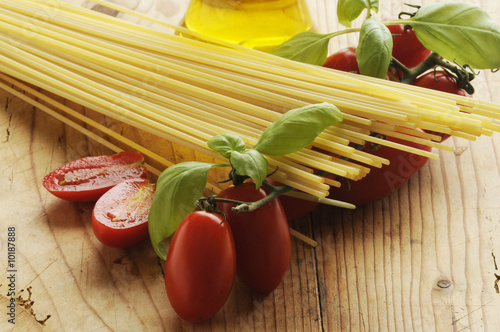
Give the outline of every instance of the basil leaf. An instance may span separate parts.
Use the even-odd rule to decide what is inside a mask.
[[[267,160],[257,151],[253,149],[248,149],[241,153],[237,151],[233,151],[231,158],[231,164],[234,169],[238,175],[249,176],[255,183],[258,190],[267,176],[268,164]]]
[[[213,150],[220,153],[223,156],[228,159],[231,157],[231,153],[234,151],[242,152],[246,150],[246,146],[243,140],[239,137],[235,135],[226,133],[224,134],[220,134],[215,136],[208,141],[207,145]]]
[[[328,53],[328,47],[331,34],[321,34],[310,31],[302,32],[294,36],[282,44],[271,50],[270,53],[281,57],[305,63],[316,65],[322,65],[326,60]]]
[[[343,25],[347,27],[351,27],[351,22],[358,18],[364,9],[368,9],[369,10],[373,9],[378,13],[379,4],[379,0],[339,0],[337,4],[337,15],[339,22]]]
[[[386,26],[374,19],[370,18],[364,21],[360,32],[360,37],[358,46],[356,50],[356,56],[361,75],[385,79],[387,75],[388,68],[391,60],[393,43],[391,32]]]
[[[317,136],[326,128],[334,124],[342,121],[342,115],[338,108],[331,104],[327,103],[321,103],[319,104],[314,104],[291,110],[287,112],[266,128],[256,145],[253,148],[261,153],[273,156],[280,156],[295,152],[303,148],[312,143]]]
[[[207,180],[207,175],[209,170],[214,164],[198,162],[186,162],[174,165],[166,169],[160,176],[157,182],[157,188],[155,192],[149,214],[148,226],[150,237],[154,250],[160,258],[166,259],[167,249],[164,244],[164,240],[172,235],[185,217],[194,210],[196,200],[202,196]]]
[[[418,38],[424,46],[445,58],[463,65],[467,64],[476,69],[495,69],[500,67],[500,25],[495,22],[484,9],[467,3],[454,2],[452,3],[437,3],[423,6],[419,9],[414,17],[404,21],[413,28]]]

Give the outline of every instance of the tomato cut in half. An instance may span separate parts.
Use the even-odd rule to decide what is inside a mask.
[[[140,178],[126,180],[112,188],[101,197],[97,202],[94,207],[92,215],[92,226],[94,233],[98,240],[107,246],[121,248],[132,246],[146,239],[149,235],[148,228],[148,216],[152,201],[155,189],[155,185],[151,183],[146,179]]]
[[[51,193],[57,197],[67,200],[81,202],[95,202],[106,192],[111,188],[127,179],[140,177],[145,179],[147,175],[147,169],[144,165],[144,158],[141,153],[127,152],[121,152],[117,154],[85,157],[72,161],[56,169],[44,177],[42,185]]]

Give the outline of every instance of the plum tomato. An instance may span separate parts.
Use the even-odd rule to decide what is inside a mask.
[[[155,185],[150,183],[147,179],[139,178],[125,180],[108,191],[99,198],[94,207],[92,215],[92,227],[95,235],[99,241],[108,246],[122,248],[134,245],[146,239],[149,235],[148,228],[148,216],[152,201],[155,189]]]
[[[335,199],[353,204],[359,206],[370,204],[390,195],[402,186],[407,180],[427,163],[428,159],[427,157],[381,145],[375,150],[371,150],[370,145],[368,142],[362,150],[371,154],[385,158],[390,161],[390,165],[383,165],[381,168],[368,166],[371,171],[363,178],[356,181],[349,181],[347,188],[331,188],[329,198]],[[397,138],[387,137],[387,140],[418,148],[427,151],[431,151],[431,147],[421,144],[402,140]]]
[[[285,212],[287,218],[289,222],[296,219],[300,218],[312,212],[319,204],[318,202],[310,201],[284,195],[280,195],[278,198],[282,205]],[[269,178],[265,180],[273,185],[278,186],[282,184],[277,181]]]
[[[142,154],[131,152],[121,152],[116,154],[110,155],[84,157],[70,162],[56,169],[45,176],[42,183],[45,188],[51,193],[57,197],[67,200],[81,202],[95,202],[108,190],[119,183],[127,179],[139,177],[146,178],[147,171]]]
[[[468,94],[465,90],[459,87],[455,79],[442,70],[436,70],[424,74],[418,77],[412,84],[418,86],[449,93],[468,97],[472,97],[472,95]],[[441,136],[441,142],[445,140],[451,136],[448,134],[432,131],[427,131],[427,132]]]
[[[196,323],[204,321],[214,316],[222,307],[226,301],[233,287],[236,271],[236,252],[230,226],[220,214],[201,211],[194,211],[184,218],[174,235],[168,251],[165,267],[165,285],[167,294],[172,307],[180,317],[189,322]]]
[[[360,73],[356,56],[356,47],[347,47],[336,52],[327,57],[326,62],[321,66],[325,67],[339,70],[347,72],[351,72],[355,73],[360,74]]]
[[[227,203],[218,203],[218,208],[225,214],[233,233],[237,256],[237,275],[239,279],[255,290],[262,293],[270,293],[280,285],[289,267],[291,255],[291,238],[287,219],[281,203],[277,198],[251,212],[236,212],[232,211],[233,204]],[[266,196],[266,191],[261,187],[257,191],[253,182],[247,182],[237,186],[232,186],[223,190],[217,197],[247,202],[254,202]]]
[[[393,36],[393,47],[392,56],[408,68],[412,68],[418,65],[426,59],[430,55],[431,51],[424,47],[416,35],[414,30],[410,27],[403,24],[398,24],[396,25],[388,25],[387,27]]]

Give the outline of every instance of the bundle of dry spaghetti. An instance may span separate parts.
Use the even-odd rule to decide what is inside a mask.
[[[241,137],[250,147],[254,145],[264,129],[286,111],[314,103],[329,102],[338,107],[343,115],[343,122],[326,129],[313,143],[318,149],[307,148],[284,157],[268,157],[269,165],[280,170],[275,174],[280,181],[317,197],[326,197],[330,186],[340,186],[338,182],[316,175],[312,169],[318,169],[356,181],[366,175],[368,168],[350,161],[381,167],[389,161],[352,148],[349,143],[373,142],[437,159],[436,154],[370,136],[371,131],[444,149],[452,149],[436,141],[437,136],[412,130],[418,128],[437,131],[472,140],[481,135],[489,135],[500,130],[500,105],[383,80],[377,80],[295,62],[220,41],[185,37],[158,31],[90,10],[56,1],[30,0],[3,0],[0,4],[0,73],[0,87],[6,89],[77,129],[98,140],[95,134],[75,121],[80,121],[122,142],[167,166],[172,163],[148,148],[143,147],[22,83],[23,81],[117,120],[214,158],[221,158],[207,147],[206,141],[218,133],[232,133]],[[94,2],[123,11],[127,10],[100,0]],[[184,35],[191,33],[180,27],[172,27]]]

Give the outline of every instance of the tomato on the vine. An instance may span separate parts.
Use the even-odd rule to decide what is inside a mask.
[[[57,197],[71,201],[86,202],[95,202],[107,191],[119,183],[127,179],[140,177],[146,178],[147,174],[147,170],[144,164],[144,158],[141,153],[127,152],[119,152],[121,153],[110,155],[85,157],[70,162],[56,169],[45,176],[42,183],[45,188],[51,193]]]
[[[430,55],[431,51],[424,47],[416,35],[414,29],[401,23],[396,25],[388,25],[387,27],[393,36],[393,45],[392,56],[408,68],[412,68],[418,65],[426,59]]]
[[[372,150],[368,142],[362,150],[371,154],[385,158],[390,161],[390,165],[383,165],[381,168],[369,166],[370,172],[362,179],[355,181],[349,181],[347,186],[343,188],[332,188],[330,191],[330,198],[339,200],[359,206],[369,204],[388,196],[401,187],[414,174],[427,163],[428,157],[423,156],[393,148],[381,145],[376,150]],[[418,143],[406,141],[388,136],[387,140],[403,144],[421,149],[425,151],[431,151],[431,147]]]
[[[328,56],[326,60],[322,66],[325,67],[339,70],[347,72],[351,72],[359,74],[360,73],[356,56],[356,47],[347,47],[336,52]]]
[[[220,214],[201,211],[194,211],[184,218],[174,235],[168,251],[165,267],[165,285],[167,294],[172,307],[180,317],[189,322],[195,323],[204,321],[214,316],[222,307],[226,301],[233,286],[236,270],[236,252],[230,226]]]
[[[92,226],[95,236],[104,244],[108,246],[121,248],[134,245],[142,241],[148,237],[148,216],[153,197],[155,186],[146,179],[140,178],[126,180],[107,191],[95,204],[92,215]]]
[[[469,97],[472,96],[463,89],[459,87],[455,79],[442,70],[436,70],[424,74],[418,77],[412,84],[418,86],[425,87],[431,89],[450,93]]]
[[[270,202],[251,212],[235,212],[231,209],[235,206],[229,203],[218,203],[218,207],[226,216],[228,222],[230,223],[234,238],[237,256],[237,277],[255,290],[264,293],[270,293],[280,285],[288,269],[291,256],[291,238],[287,219],[281,203],[277,198]],[[249,182],[236,186],[225,188],[217,197],[247,202],[254,202],[266,196],[266,191],[262,188],[256,189],[254,183]]]
[[[322,66],[325,67],[342,71],[349,72],[357,74],[360,74],[360,72],[356,56],[356,48],[351,46],[340,50],[328,56],[326,60]],[[390,78],[389,73],[386,78],[388,81]]]
[[[463,96],[472,97],[472,95],[468,94],[465,90],[459,87],[455,79],[442,70],[436,70],[424,74],[418,77],[412,84],[418,86],[449,93]],[[450,137],[449,134],[433,131],[427,131],[427,132],[441,136],[441,141],[443,141]]]

